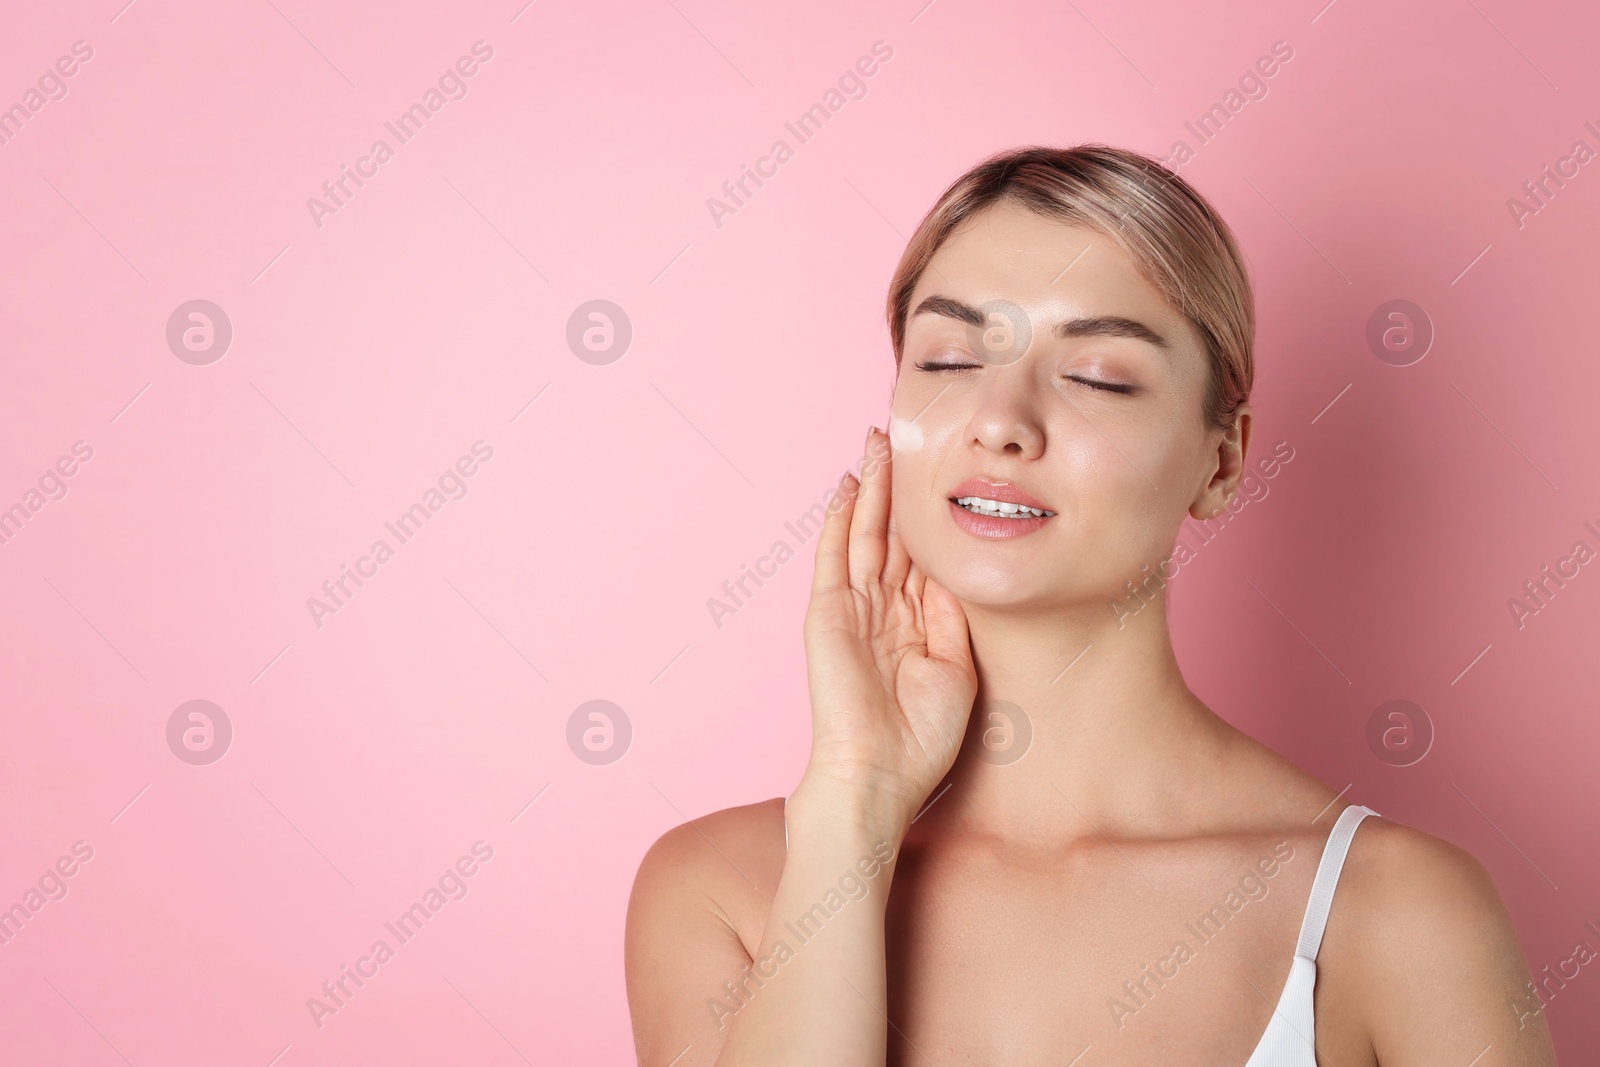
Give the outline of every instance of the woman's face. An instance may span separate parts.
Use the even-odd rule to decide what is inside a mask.
[[[1167,557],[1185,513],[1205,517],[1223,504],[1224,478],[1217,475],[1220,433],[1207,429],[1201,412],[1208,362],[1201,334],[1147,282],[1112,241],[1093,231],[1050,220],[1004,200],[969,220],[940,248],[912,294],[892,410],[892,519],[913,561],[965,603],[1017,607],[1124,601],[1127,581],[1142,582]],[[953,497],[1008,498],[1007,487],[1054,513],[1042,519],[986,518],[950,502]]]

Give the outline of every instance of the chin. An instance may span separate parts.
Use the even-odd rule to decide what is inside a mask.
[[[964,604],[996,608],[1042,606],[1040,595],[1046,587],[1036,567],[1019,562],[1001,562],[993,559],[955,558],[956,553],[948,548],[925,562],[912,549],[912,557],[931,580],[948,590]]]

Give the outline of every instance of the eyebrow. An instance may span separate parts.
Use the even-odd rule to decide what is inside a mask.
[[[1104,315],[1066,319],[1057,324],[1055,331],[1058,337],[1069,338],[1092,336],[1127,337],[1144,341],[1162,350],[1171,351],[1172,345],[1165,337],[1144,323],[1121,316]],[[977,327],[987,325],[982,312],[977,308],[956,299],[932,294],[919,303],[913,314],[931,313],[950,317]]]

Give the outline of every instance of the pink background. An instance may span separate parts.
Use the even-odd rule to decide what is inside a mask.
[[[636,862],[656,836],[689,816],[789,792],[809,741],[800,631],[813,552],[784,529],[858,460],[865,425],[885,421],[892,364],[880,307],[903,241],[946,183],[985,154],[1017,144],[1110,141],[1161,156],[1280,39],[1294,55],[1183,169],[1237,230],[1259,287],[1258,456],[1287,440],[1296,456],[1175,582],[1175,634],[1191,685],[1223,715],[1363,804],[1466,846],[1492,871],[1535,971],[1600,940],[1595,704],[1600,567],[1588,565],[1519,630],[1506,602],[1600,523],[1594,330],[1600,164],[1588,164],[1519,228],[1507,202],[1600,125],[1595,13],[1584,4],[1422,3],[1035,4],[903,3],[363,4],[110,0],[15,9],[0,36],[0,107],[22,98],[81,39],[94,53],[0,150],[6,373],[0,396],[0,508],[17,504],[80,439],[94,454],[0,549],[2,907],[18,901],[80,839],[94,854],[0,951],[0,1059],[41,1064],[620,1063],[633,1057],[622,980],[622,918]],[[479,839],[494,857],[320,1029],[305,1005]],[[494,56],[320,228],[305,203],[481,39]],[[494,456],[320,628],[305,605],[481,439]],[[1586,968],[1546,1009],[1565,1062],[1600,1056],[1600,971]],[[1394,298],[1421,305],[1438,335],[1421,362],[1393,367],[1367,347],[1368,316]],[[1367,746],[1368,717],[1396,697],[1425,708],[1437,737],[1420,763],[1393,767]],[[592,298],[616,302],[632,322],[632,346],[608,366],[581,361],[565,341],[569,315]],[[193,366],[166,345],[168,316],[194,298],[221,305],[235,336],[220,361]],[[568,716],[589,699],[615,701],[633,726],[623,759],[591,766],[568,749]],[[221,706],[234,732],[223,759],[191,766],[167,746],[168,717],[196,698]],[[784,129],[881,39],[894,53],[808,144]],[[718,628],[706,602],[781,537],[800,553]],[[782,137],[795,156],[718,227],[706,202]]]

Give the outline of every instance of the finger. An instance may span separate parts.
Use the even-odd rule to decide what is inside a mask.
[[[930,580],[926,585],[922,601],[926,629],[928,653],[930,657],[962,665],[970,670],[972,666],[971,648],[967,621],[959,600],[952,593]]]
[[[812,586],[812,595],[846,586],[849,579],[848,566],[848,531],[858,486],[853,475],[847,471],[840,479],[834,497],[827,503],[823,525],[818,538]]]
[[[888,555],[883,574],[884,584],[891,589],[899,589],[903,587],[910,568],[910,557],[892,517],[888,526]]]
[[[874,429],[868,434],[862,468],[861,489],[850,524],[849,545],[849,576],[853,587],[861,588],[880,582],[887,552],[886,534],[889,509],[889,466],[887,438]]]
[[[925,574],[915,561],[912,560],[903,587],[907,595],[916,601],[920,601],[924,594],[926,578]]]
[[[914,560],[910,565],[906,579],[902,587],[903,593],[913,610],[915,622],[915,632],[924,636],[924,644],[926,635],[924,612],[923,597],[925,576]]]

